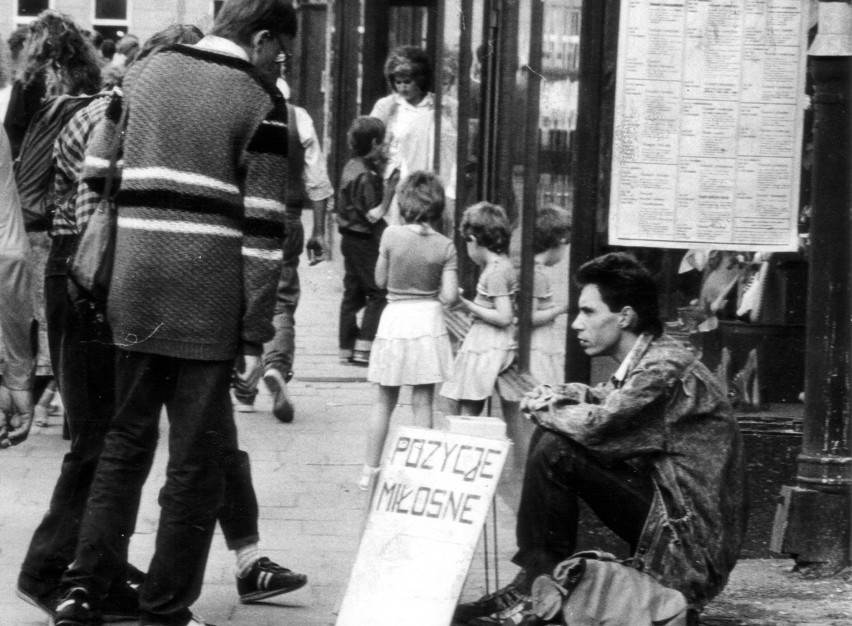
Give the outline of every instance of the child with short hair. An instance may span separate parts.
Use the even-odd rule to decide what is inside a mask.
[[[336,212],[339,232],[341,236],[341,250],[344,260],[344,289],[339,318],[339,345],[341,362],[368,365],[373,340],[385,302],[385,291],[375,283],[374,273],[379,251],[379,242],[386,223],[382,219],[383,182],[380,170],[384,160],[383,149],[385,126],[381,120],[366,116],[360,116],[354,120],[348,132],[348,144],[354,155],[346,164],[342,172]],[[360,329],[357,322],[357,313],[363,308],[364,312]]]
[[[480,202],[467,208],[463,214],[460,229],[466,241],[468,255],[482,269],[474,299],[459,298],[462,304],[473,317],[473,322],[456,356],[453,378],[442,386],[441,395],[459,401],[460,415],[479,415],[498,383],[498,376],[513,363],[516,349],[514,318],[514,297],[518,288],[517,275],[508,255],[511,232],[510,224],[503,207],[485,202]]]
[[[436,175],[418,170],[406,178],[400,186],[397,195],[403,225],[388,227],[383,233],[375,275],[377,285],[388,288],[388,303],[383,312],[374,341],[367,378],[377,384],[378,396],[369,424],[366,458],[359,486],[363,490],[368,489],[379,470],[379,464],[390,421],[402,385],[412,385],[412,407],[416,422],[432,427],[432,407],[435,385],[448,379],[452,371],[452,350],[443,317],[442,303],[451,306],[458,299],[457,255],[453,242],[435,230],[434,226],[442,217],[445,199],[444,189]]]
[[[547,206],[537,211],[533,244],[535,259],[533,293],[534,304],[532,316],[532,327],[530,358],[530,373],[539,383],[554,385],[564,382],[564,337],[560,335],[555,323],[556,318],[568,312],[568,303],[556,304],[553,299],[553,290],[549,270],[564,259],[571,232],[571,217],[567,210],[554,206]]]

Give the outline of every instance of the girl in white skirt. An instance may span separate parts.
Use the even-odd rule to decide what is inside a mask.
[[[562,208],[549,206],[537,211],[533,247],[535,258],[533,295],[534,301],[530,358],[530,374],[541,384],[557,385],[564,382],[564,339],[555,324],[556,318],[567,313],[568,307],[567,303],[555,303],[553,296],[553,288],[549,270],[564,259],[570,234],[570,214]]]
[[[452,371],[452,351],[443,318],[442,303],[452,306],[458,299],[457,257],[453,241],[434,230],[431,224],[440,221],[444,208],[444,190],[438,178],[430,172],[417,171],[403,181],[397,193],[400,214],[406,224],[388,227],[382,235],[375,277],[378,286],[386,288],[388,303],[382,314],[372,347],[367,378],[378,385],[378,398],[369,422],[366,458],[359,487],[368,490],[377,472],[390,421],[402,385],[412,385],[412,408],[417,423],[432,426],[432,406],[435,385],[448,379]]]
[[[466,241],[468,255],[482,269],[473,301],[461,297],[461,304],[473,315],[473,322],[455,359],[453,377],[442,386],[441,395],[459,401],[459,412],[463,415],[479,415],[487,398],[491,396],[497,384],[498,375],[513,363],[516,349],[514,318],[514,299],[518,286],[516,272],[508,256],[508,248],[511,234],[509,222],[503,207],[485,202],[481,202],[467,208],[463,215],[460,230]]]

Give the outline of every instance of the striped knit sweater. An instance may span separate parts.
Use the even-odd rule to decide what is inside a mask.
[[[137,63],[125,79],[124,97],[116,96],[87,148],[83,175],[94,189],[102,188],[109,160],[109,149],[126,100],[129,112],[121,165],[115,264],[107,307],[115,344],[127,350],[200,360],[231,360],[240,350],[259,355],[263,343],[274,335],[271,321],[281,264],[287,182],[287,116],[282,97],[245,60],[179,44]]]

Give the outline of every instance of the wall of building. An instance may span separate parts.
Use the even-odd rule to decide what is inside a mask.
[[[128,0],[128,30],[143,40],[170,24],[180,21],[197,25],[206,32],[212,24],[214,0]],[[86,29],[92,29],[93,23],[95,0],[51,0],[49,4],[51,8],[71,15],[80,26]],[[5,40],[14,29],[18,20],[17,16],[18,0],[0,0],[0,36]]]

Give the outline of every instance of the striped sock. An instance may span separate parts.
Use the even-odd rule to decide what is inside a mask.
[[[238,548],[234,551],[236,560],[235,570],[237,576],[241,578],[247,575],[252,566],[260,557],[259,544],[254,543]]]

